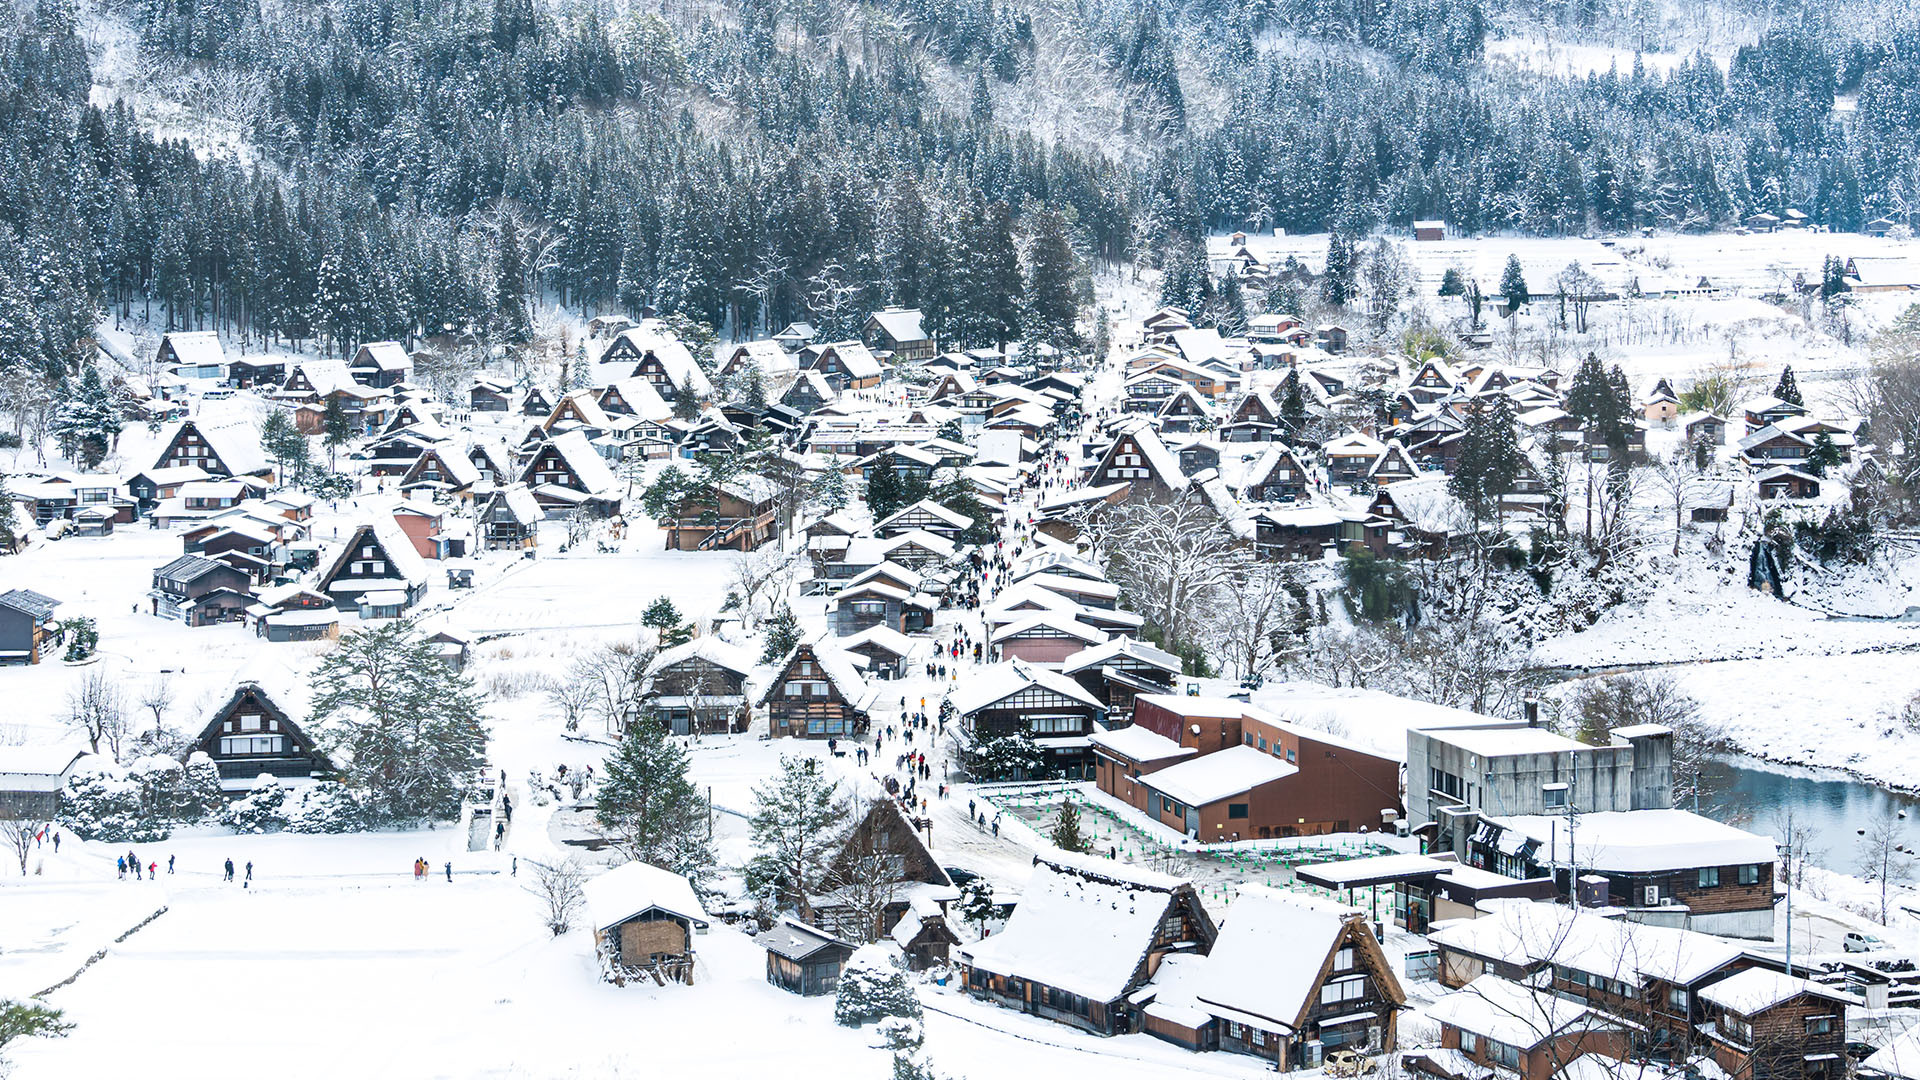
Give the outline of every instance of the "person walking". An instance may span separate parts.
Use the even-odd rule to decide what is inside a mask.
[[[449,860],[445,865],[446,881],[451,884],[452,878],[452,868],[451,863]]]
[[[156,881],[158,876],[157,869],[157,862],[150,862],[148,868],[148,878]]]
[[[123,880],[126,872],[126,861],[124,856],[117,856],[116,863],[117,875],[119,879]]]
[[[171,876],[175,874],[175,860],[176,856],[169,854],[168,874]]]
[[[250,882],[253,874],[253,864],[250,860],[245,863],[245,881]]]
[[[58,854],[61,841],[61,832],[55,831],[53,835],[53,846],[55,854]]]
[[[224,881],[231,882],[234,878],[234,873],[235,869],[234,864],[230,857],[224,860]]]

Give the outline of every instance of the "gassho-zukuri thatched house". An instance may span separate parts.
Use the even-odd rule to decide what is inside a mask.
[[[690,985],[694,980],[695,962],[694,935],[709,928],[708,916],[686,878],[655,866],[637,862],[625,864],[585,883],[582,887],[594,938],[609,980],[623,986],[627,978],[647,976],[663,986],[668,979]]]

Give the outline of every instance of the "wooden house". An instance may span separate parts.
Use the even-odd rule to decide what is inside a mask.
[[[164,334],[156,355],[156,366],[182,378],[216,380],[226,378],[227,361],[217,334],[211,331],[176,331]]]
[[[837,400],[838,392],[820,372],[802,370],[781,395],[778,403],[806,416]]]
[[[837,993],[842,970],[857,946],[788,917],[753,939],[766,950],[766,979],[771,984],[804,997]]]
[[[1280,409],[1269,392],[1263,390],[1247,393],[1235,407],[1228,420],[1221,428],[1222,437],[1229,442],[1268,442],[1280,438],[1283,426],[1280,415]]]
[[[513,484],[493,491],[481,501],[477,514],[478,540],[487,550],[530,549],[536,545],[539,522],[545,517],[530,489],[521,484]]]
[[[1192,389],[1183,389],[1168,397],[1154,416],[1163,432],[1184,433],[1205,429],[1211,425],[1211,414]]]
[[[1730,1080],[1837,1080],[1850,1074],[1846,1035],[1847,996],[1807,980],[1756,967],[1740,971],[1699,991],[1707,1007],[1708,1039],[1713,1060]]]
[[[257,431],[245,425],[204,425],[194,420],[184,420],[162,440],[163,449],[152,466],[155,470],[195,466],[212,476],[220,477],[249,475],[269,477],[273,474],[272,466],[260,445]]]
[[[1130,998],[1153,978],[1168,957],[1209,953],[1217,933],[1192,884],[1169,875],[1101,858],[1055,852],[1035,857],[1034,871],[1004,931],[955,949],[963,987],[970,994],[1016,1010],[1105,1036],[1134,1031],[1137,1011]]]
[[[405,348],[398,342],[387,341],[361,344],[347,365],[353,379],[365,386],[384,389],[406,380],[412,376],[413,363]]]
[[[401,476],[399,487],[403,492],[424,491],[437,495],[448,495],[463,500],[471,497],[474,486],[481,482],[482,474],[469,455],[445,443],[437,443],[423,449]]]
[[[759,475],[743,474],[730,481],[687,496],[660,525],[666,532],[666,550],[696,551],[713,550],[753,551],[777,538],[779,486]]]
[[[621,332],[601,355],[600,370],[615,372],[613,378],[641,377],[651,383],[661,399],[669,403],[676,402],[683,393],[691,393],[696,400],[706,400],[712,396],[713,390],[710,382],[685,345],[653,324],[643,322],[641,326]]]
[[[224,621],[237,621],[252,602],[250,591],[252,580],[249,574],[224,562],[198,555],[183,555],[154,570],[149,595],[151,612],[154,616],[183,619],[190,626],[205,626]]]
[[[1802,500],[1819,498],[1822,482],[1820,478],[1785,465],[1767,469],[1754,477],[1761,500],[1779,499]]]
[[[618,512],[620,501],[619,483],[604,459],[599,455],[583,431],[571,430],[552,437],[535,449],[521,470],[519,480],[528,487],[545,513],[554,516],[578,510],[595,517],[609,517]]]
[[[553,409],[552,401],[546,391],[537,386],[531,386],[527,391],[521,403],[520,413],[525,416],[545,418],[549,416]]]
[[[745,732],[750,719],[750,703],[757,688],[750,685],[755,665],[753,654],[709,634],[658,653],[645,671],[634,708],[652,710],[672,734],[723,734]]]
[[[1130,484],[1130,497],[1149,497],[1183,491],[1188,487],[1188,478],[1181,472],[1177,461],[1150,425],[1136,421],[1127,424],[1117,431],[1114,441],[1099,457],[1087,479],[1086,486],[1099,487],[1119,483]]]
[[[869,711],[874,695],[859,672],[855,655],[815,643],[800,643],[783,659],[758,702],[768,710],[769,737],[842,738],[862,735],[868,727]]]
[[[824,894],[808,899],[818,924],[831,933],[854,939],[877,939],[884,936],[908,908],[914,895],[958,898],[951,880],[922,839],[923,820],[911,818],[896,798],[877,797],[852,807],[857,816],[829,860],[828,884],[844,883]],[[871,890],[876,863],[885,879],[886,893],[877,897]]]
[[[952,542],[975,524],[971,519],[929,499],[923,499],[892,514],[876,523],[874,530],[879,537],[891,538],[913,530],[921,530]]]
[[[1403,1061],[1410,1075],[1421,1080],[1487,1080],[1493,1076],[1520,1080],[1554,1080],[1592,1075],[1572,1066],[1589,1055],[1613,1067],[1630,1053],[1630,1026],[1580,1002],[1559,997],[1487,974],[1461,990],[1443,996],[1430,1008],[1429,1017],[1440,1025],[1440,1047],[1409,1053]],[[1611,1069],[1603,1068],[1597,1075],[1613,1075]]]
[[[427,567],[413,544],[389,515],[357,527],[342,546],[334,561],[315,580],[313,588],[334,598],[336,606],[342,610],[358,610],[361,606],[361,596],[373,594],[397,594],[399,606],[403,609],[413,607],[424,597],[428,581]],[[387,595],[381,595],[380,600],[387,606],[392,606]]]
[[[1352,432],[1323,444],[1321,455],[1327,466],[1329,482],[1338,485],[1352,485],[1364,482],[1387,449],[1386,445],[1378,440],[1359,432]]]
[[[1318,1067],[1329,1052],[1343,1048],[1374,1054],[1394,1050],[1396,1016],[1406,1006],[1406,995],[1363,910],[1297,893],[1283,893],[1255,885],[1242,885],[1215,943],[1204,957],[1181,957],[1134,998],[1142,1007],[1145,1031],[1193,1050],[1235,1052],[1271,1059],[1280,1071]]]
[[[877,623],[851,635],[837,639],[833,646],[863,658],[866,662],[865,671],[869,677],[879,679],[896,679],[906,674],[909,662],[926,652],[929,647],[928,640],[912,638],[890,626]]]
[[[277,387],[285,380],[286,366],[284,359],[266,356],[244,357],[230,361],[227,365],[227,379],[235,388],[250,389],[258,387]]]
[[[126,484],[129,495],[135,502],[138,512],[145,513],[162,501],[176,497],[184,484],[206,481],[211,478],[208,472],[197,465],[148,468],[129,477]]]
[[[59,812],[63,791],[77,764],[87,755],[86,751],[56,744],[0,746],[0,819],[51,823]]]
[[[504,413],[511,411],[512,385],[508,380],[477,374],[468,390],[468,407],[470,411],[480,413]]]
[[[217,766],[225,790],[245,792],[262,773],[283,779],[315,777],[330,772],[333,767],[326,755],[262,686],[253,682],[242,682],[222,705],[214,711],[188,751],[206,753]]]
[[[1089,647],[1103,644],[1109,639],[1106,633],[1080,620],[1068,611],[1039,611],[991,630],[989,642],[995,658],[1053,665]]]
[[[646,863],[628,862],[586,882],[581,888],[597,951],[611,970],[613,982],[622,986],[627,978],[646,976],[663,986],[667,980],[687,984],[694,982],[696,953],[693,938],[709,927],[708,917],[686,878]]]
[[[277,643],[337,639],[339,635],[339,610],[328,595],[296,583],[263,589],[256,594],[256,603],[246,610],[258,636]]]
[[[599,402],[604,392],[592,389],[580,389],[566,394],[560,398],[543,422],[542,427],[548,435],[581,430],[590,439],[606,434],[614,426]]]
[[[13,589],[0,594],[0,664],[40,664],[54,633],[53,613],[61,602],[33,591],[22,589]]]
[[[1064,674],[1016,661],[1007,661],[984,668],[952,695],[963,737],[975,746],[1006,736],[1021,734],[1031,737],[1047,755],[1053,774],[1075,781],[1093,777],[1092,756],[1086,739],[1105,716],[1100,701]],[[998,777],[986,779],[1019,779],[1023,777]]]
[[[923,328],[922,313],[917,309],[888,307],[868,315],[862,328],[862,340],[869,349],[889,355],[895,363],[919,364],[931,359],[938,353],[937,343]]]
[[[803,369],[816,372],[838,391],[869,388],[879,385],[884,370],[880,362],[865,345],[858,341],[848,341],[810,345],[800,350],[800,364]]]
[[[1254,502],[1293,502],[1305,497],[1308,493],[1311,474],[1295,452],[1283,444],[1274,444],[1259,458],[1248,473],[1247,498]]]
[[[1070,655],[1061,665],[1061,673],[1072,678],[1103,704],[1109,726],[1122,726],[1130,722],[1135,700],[1140,693],[1171,693],[1183,670],[1180,658],[1132,637],[1116,637],[1103,644],[1095,645]]]
[[[873,627],[885,627],[903,634],[912,634],[930,629],[938,604],[933,598],[877,581],[869,581],[842,589],[829,600],[829,620],[836,637],[852,636]]]

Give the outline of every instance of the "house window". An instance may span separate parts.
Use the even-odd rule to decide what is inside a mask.
[[[1717,887],[1720,883],[1719,867],[1703,867],[1698,870],[1697,877],[1697,884],[1699,888]]]
[[[1489,1039],[1487,1043],[1487,1057],[1495,1063],[1511,1070],[1518,1071],[1519,1067],[1519,1051],[1516,1046],[1495,1040]]]
[[[1681,987],[1670,987],[1668,993],[1668,1002],[1669,1008],[1678,1013],[1685,1014],[1690,1011],[1690,996],[1687,990]]]
[[[1833,1016],[1812,1016],[1806,1018],[1805,1024],[1807,1036],[1819,1036],[1830,1035],[1833,1031]]]
[[[1249,816],[1249,804],[1243,803],[1230,803],[1228,806],[1228,819],[1247,819]]]
[[[1743,1043],[1750,1043],[1752,1038],[1752,1024],[1730,1013],[1723,1013],[1718,1017],[1717,1028],[1721,1034]]]
[[[1738,867],[1738,880],[1741,885],[1752,885],[1758,883],[1760,876],[1760,866],[1756,864],[1748,864]]]
[[[1353,948],[1348,947],[1339,949],[1336,954],[1334,970],[1339,971],[1352,970],[1355,964],[1355,952]]]
[[[258,715],[241,715],[240,720],[239,730],[243,732],[257,732],[262,730],[262,717]]]
[[[1554,809],[1567,807],[1568,797],[1567,787],[1559,785],[1550,785],[1543,790],[1545,808]]]
[[[1265,736],[1260,736],[1258,740],[1258,749],[1264,753],[1268,748],[1267,740]]]
[[[1479,1037],[1474,1033],[1462,1030],[1459,1034],[1459,1049],[1469,1056],[1477,1054],[1479,1050]]]
[[[1322,1004],[1331,1005],[1365,999],[1368,995],[1368,981],[1363,975],[1326,982],[1322,988],[1320,998]]]
[[[1293,748],[1288,748],[1285,755],[1286,759],[1289,763],[1296,763],[1296,750]]]

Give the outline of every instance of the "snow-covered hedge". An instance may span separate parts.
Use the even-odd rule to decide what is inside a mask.
[[[921,1007],[903,970],[897,965],[888,949],[880,945],[866,945],[855,951],[846,963],[840,979],[835,1007],[835,1021],[844,1026],[856,1027],[893,1017],[918,1021],[922,1016]]]
[[[144,804],[142,783],[117,771],[102,770],[77,773],[70,777],[61,795],[60,823],[82,839],[116,842],[152,842],[166,839],[170,834],[169,821],[148,813]]]

